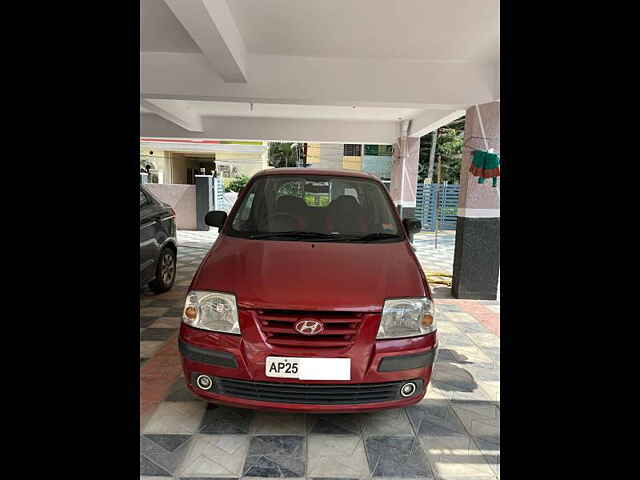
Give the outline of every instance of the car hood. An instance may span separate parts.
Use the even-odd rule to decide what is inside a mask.
[[[385,298],[412,297],[426,296],[425,283],[417,261],[407,242],[379,243],[349,243],[253,240],[221,235],[203,261],[191,284],[191,289],[221,291],[235,294],[239,307],[248,308],[329,311],[333,310],[381,312]]]

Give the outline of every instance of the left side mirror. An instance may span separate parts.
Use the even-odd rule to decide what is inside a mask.
[[[405,228],[405,229],[409,235],[412,235],[420,232],[422,227],[421,222],[421,221],[416,219],[410,218],[406,218],[403,220],[403,224]]]
[[[219,232],[224,225],[228,214],[224,211],[211,211],[206,214],[205,219],[205,223],[210,226],[217,227]]]

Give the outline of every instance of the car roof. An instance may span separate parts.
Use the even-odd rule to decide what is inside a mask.
[[[262,176],[281,175],[288,175],[293,176],[298,175],[305,176],[312,175],[335,176],[355,177],[360,178],[378,181],[380,181],[379,178],[366,172],[344,169],[330,169],[312,168],[297,167],[293,168],[274,168],[262,170],[256,173],[254,177]]]

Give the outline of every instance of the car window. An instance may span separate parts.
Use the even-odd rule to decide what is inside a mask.
[[[386,241],[404,238],[387,192],[379,182],[360,177],[309,175],[271,175],[258,178],[251,183],[230,223],[230,227],[226,233],[247,238],[272,234],[284,234],[292,232],[303,232],[309,239],[314,234],[327,240],[344,241],[365,238]]]
[[[248,220],[251,209],[255,195],[255,192],[250,192],[247,197],[247,199],[243,204],[242,209],[239,213],[239,221],[244,221]]]
[[[140,188],[140,207],[142,207],[150,203],[149,200],[143,191]]]

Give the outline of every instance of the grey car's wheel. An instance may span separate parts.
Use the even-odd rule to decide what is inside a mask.
[[[175,281],[176,273],[176,256],[174,250],[168,247],[162,249],[160,254],[156,270],[156,278],[149,283],[149,287],[156,293],[160,293],[165,292],[171,289]]]

